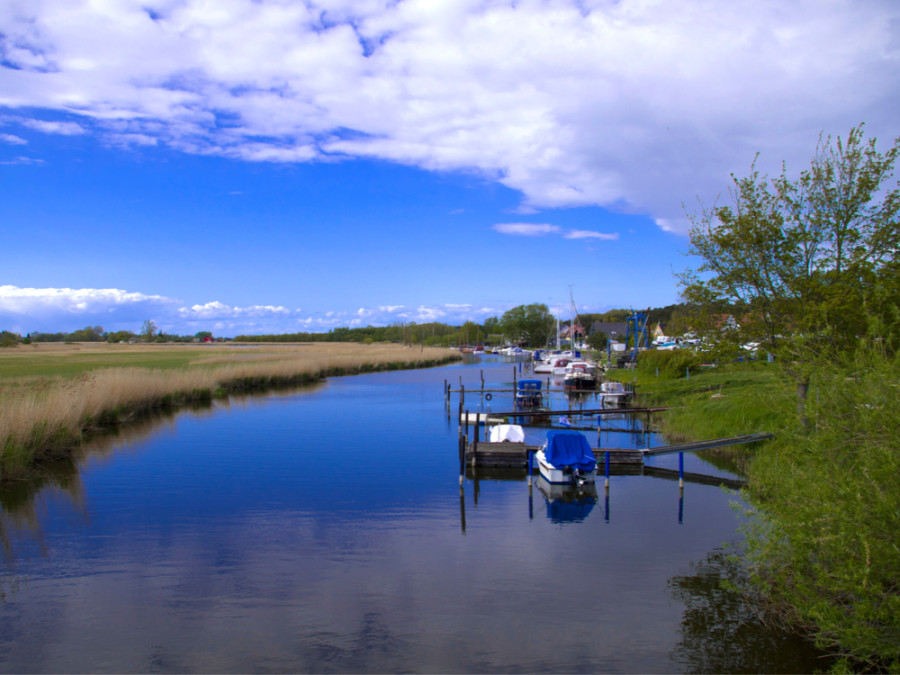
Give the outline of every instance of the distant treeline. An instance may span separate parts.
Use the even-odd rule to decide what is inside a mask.
[[[336,328],[324,333],[301,332],[297,333],[260,335],[239,335],[234,337],[234,341],[245,342],[357,342],[361,343],[390,342],[416,344],[424,344],[430,346],[444,346],[474,342],[484,342],[486,335],[483,326],[470,322],[457,326],[436,322],[419,324],[415,323],[390,325],[381,327],[369,326],[356,328],[342,327]]]
[[[108,342],[113,343],[134,341],[139,340],[147,342],[193,342],[213,335],[208,331],[202,331],[192,335],[178,335],[146,330],[140,334],[125,330],[110,332],[104,330],[102,326],[89,326],[69,333],[61,332],[52,333],[34,332],[29,333],[24,336],[10,331],[0,331],[0,346],[13,346],[17,344],[67,342]]]
[[[371,326],[355,328],[344,327],[336,328],[324,333],[303,332],[284,334],[252,335],[239,335],[234,337],[234,341],[247,342],[393,342],[434,346],[447,346],[463,344],[498,343],[504,340],[501,317],[490,317],[481,324],[469,321],[459,326],[436,322],[419,324],[413,322],[404,324],[398,323],[383,327]],[[650,308],[648,318],[652,326],[660,322],[672,335],[679,335],[690,330],[698,314],[696,308],[680,303],[658,308]],[[646,308],[636,309],[616,309],[601,313],[586,313],[578,315],[578,323],[589,331],[594,322],[613,323],[624,322],[637,311],[647,312]],[[720,309],[724,313],[736,313],[736,308],[724,306]],[[568,326],[569,320],[561,322],[562,327]]]
[[[389,326],[341,327],[325,332],[306,332],[259,335],[238,335],[232,339],[242,342],[357,342],[362,343],[391,342],[432,346],[449,346],[465,344],[497,344],[505,341],[502,325],[502,318],[490,317],[480,324],[470,321],[458,326],[438,322],[422,323],[395,323]],[[0,331],[0,346],[11,346],[22,343],[43,342],[120,342],[139,341],[150,342],[193,342],[213,335],[208,331],[201,331],[192,335],[181,335],[158,332],[152,321],[146,321],[140,332],[122,331],[106,332],[102,326],[88,326],[70,333],[60,332],[53,333],[33,332],[24,336],[8,331]],[[680,335],[694,327],[698,313],[696,307],[683,303],[656,308],[650,308],[648,318],[650,325],[662,324],[670,335]],[[622,308],[599,313],[578,314],[578,323],[588,331],[595,322],[610,323],[623,323],[636,311],[646,312],[646,308],[632,309]],[[739,307],[723,306],[716,311],[738,314]],[[570,323],[568,318],[560,324],[564,329]]]

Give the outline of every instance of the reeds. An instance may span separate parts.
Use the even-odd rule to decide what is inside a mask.
[[[69,379],[58,377],[22,380],[7,380],[0,389],[0,479],[21,475],[37,459],[66,452],[88,435],[100,429],[125,422],[143,412],[226,395],[230,392],[264,390],[271,387],[303,384],[331,376],[391,369],[426,367],[458,358],[451,351],[440,349],[405,349],[397,345],[328,344],[283,346],[267,349],[231,349],[200,352],[190,366],[174,369],[119,367],[90,370]]]

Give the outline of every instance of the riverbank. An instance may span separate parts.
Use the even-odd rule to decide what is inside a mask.
[[[38,461],[67,454],[85,438],[151,410],[169,408],[239,392],[262,391],[269,388],[310,383],[327,377],[385,370],[430,367],[460,359],[458,353],[446,349],[348,343],[290,344],[241,346],[173,345],[110,345],[101,343],[53,344],[44,343],[0,350],[0,481],[22,476]]]
[[[622,377],[647,393],[647,403],[672,406],[663,419],[664,432],[671,438],[701,439],[762,431],[774,432],[775,440],[731,452],[731,458],[748,477],[745,496],[753,511],[747,531],[746,570],[766,614],[807,634],[821,647],[841,656],[834,671],[869,670],[891,672],[900,671],[900,522],[900,426],[900,360],[877,345],[862,347],[849,357],[822,360],[814,371],[802,418],[798,411],[795,382],[780,366],[763,362],[725,363],[715,368],[657,369],[656,356]]]

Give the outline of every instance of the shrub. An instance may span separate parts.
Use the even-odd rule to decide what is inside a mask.
[[[652,350],[640,352],[638,358],[636,368],[638,372],[644,375],[654,375],[658,368],[659,376],[670,378],[684,377],[688,371],[696,371],[703,361],[700,355],[689,349],[677,349],[675,350]]]

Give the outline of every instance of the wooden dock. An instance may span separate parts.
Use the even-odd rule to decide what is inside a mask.
[[[592,449],[597,462],[604,463],[608,451],[611,465],[644,465],[644,457],[680,452],[689,452],[720,447],[758,442],[774,438],[772,433],[757,433],[676,445],[660,446],[643,449],[597,448]],[[485,442],[477,440],[468,444],[465,450],[465,462],[466,466],[493,468],[526,468],[528,463],[528,454],[538,450],[539,446],[522,443],[500,442]]]
[[[540,446],[506,442],[495,443],[489,442],[475,442],[470,444],[466,452],[466,464],[470,466],[492,468],[526,468],[528,463],[528,454],[538,450]],[[605,462],[606,451],[610,452],[610,463],[618,465],[628,464],[633,465],[643,465],[643,458],[641,450],[617,449],[605,449],[597,448],[592,450],[598,462]]]

